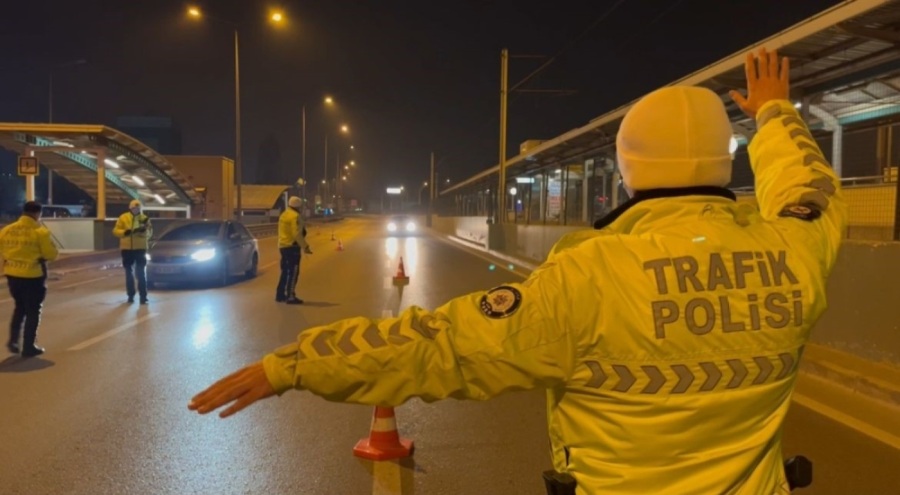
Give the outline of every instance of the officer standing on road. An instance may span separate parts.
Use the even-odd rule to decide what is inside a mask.
[[[825,282],[834,264],[847,220],[847,209],[835,175],[789,98],[789,62],[763,50],[747,58],[748,95],[731,94],[738,106],[757,123],[758,131],[749,148],[759,208],[739,203],[725,186],[731,181],[730,123],[721,97],[703,87],[666,87],[645,96],[628,111],[617,134],[618,165],[631,199],[594,225],[597,230],[565,235],[527,280],[454,299],[432,312],[413,306],[394,319],[353,318],[303,331],[295,343],[277,349],[261,361],[224,378],[193,398],[188,408],[204,414],[230,403],[220,416],[227,417],[259,400],[293,389],[307,390],[333,401],[396,406],[413,397],[486,399],[507,391],[547,387],[549,428],[554,468],[578,482],[571,494],[775,494],[789,491],[782,463],[781,432],[797,374],[798,362],[811,328],[826,307]]]
[[[8,288],[15,305],[10,325],[10,334],[7,346],[9,352],[16,354],[20,352],[19,341],[20,333],[24,322],[24,336],[21,353],[25,358],[42,354],[45,350],[35,344],[42,306],[46,294],[47,262],[56,260],[59,253],[51,239],[49,230],[39,222],[41,217],[42,206],[38,202],[30,201],[24,204],[23,214],[17,221],[0,230],[0,254],[4,260],[4,272],[7,279]]]
[[[296,288],[299,277],[301,254],[301,250],[307,254],[313,254],[306,240],[306,232],[305,223],[301,211],[303,206],[300,198],[292,195],[289,199],[288,206],[280,216],[278,226],[278,243],[281,259],[280,267],[281,271],[276,293],[276,301],[291,304],[302,304],[303,300],[296,297]]]
[[[149,217],[142,213],[142,206],[140,201],[136,199],[130,202],[128,211],[120,215],[113,230],[113,234],[120,239],[120,246],[123,264],[126,275],[126,291],[129,303],[133,303],[135,294],[135,274],[137,279],[137,290],[140,296],[140,304],[148,304],[146,273],[147,255],[149,240],[152,236],[152,224]]]

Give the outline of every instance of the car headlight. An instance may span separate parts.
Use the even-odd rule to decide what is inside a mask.
[[[152,257],[151,259],[151,254],[149,253],[145,253],[145,257],[147,261],[151,261]]]
[[[191,255],[191,259],[198,261],[207,261],[213,259],[216,255],[216,250],[213,248],[206,248],[198,250]]]
[[[414,231],[416,228],[416,226],[414,222],[409,222],[408,224],[407,222],[406,229],[409,233],[410,232]]]
[[[393,232],[397,231],[397,227],[396,223],[392,222],[390,222],[387,226],[388,231]]]

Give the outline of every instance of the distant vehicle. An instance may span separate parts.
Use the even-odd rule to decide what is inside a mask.
[[[61,206],[45,205],[42,208],[41,216],[44,218],[68,218],[72,217],[71,211],[67,208]]]
[[[152,287],[160,283],[181,283],[199,281],[206,281],[225,287],[234,276],[253,278],[257,274],[259,259],[258,242],[245,226],[239,222],[218,220],[193,220],[173,224],[153,243],[149,251],[147,268],[148,286]]]
[[[417,229],[417,225],[413,218],[407,215],[394,215],[389,218],[386,227],[389,234],[394,235],[412,235],[416,233]]]

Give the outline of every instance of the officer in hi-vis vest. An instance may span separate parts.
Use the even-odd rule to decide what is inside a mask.
[[[142,206],[139,200],[130,201],[129,209],[119,217],[113,230],[113,234],[120,239],[120,246],[123,264],[126,274],[126,292],[129,303],[133,303],[135,294],[135,277],[137,280],[137,291],[140,296],[140,304],[148,304],[146,273],[147,255],[149,247],[149,240],[152,236],[152,224],[150,218],[142,212]]]
[[[15,304],[10,324],[10,334],[6,349],[15,354],[21,351],[22,357],[31,357],[41,355],[46,349],[35,345],[43,302],[47,294],[46,281],[48,273],[47,262],[57,259],[59,252],[52,240],[49,230],[40,223],[42,205],[34,201],[24,203],[22,216],[15,222],[0,230],[0,256],[4,261],[3,266],[10,294]],[[19,347],[19,340],[24,325],[23,345]]]
[[[220,416],[228,416],[261,399],[295,389],[310,391],[333,401],[396,406],[413,397],[486,399],[510,390],[547,388],[549,430],[555,471],[578,485],[560,481],[577,494],[775,494],[789,491],[781,451],[781,430],[797,375],[798,363],[813,324],[826,308],[825,281],[834,264],[848,216],[837,178],[789,98],[788,61],[764,50],[747,57],[748,95],[732,94],[738,106],[757,122],[758,131],[749,148],[759,206],[738,202],[726,185],[731,181],[730,122],[720,96],[702,87],[673,86],[654,91],[635,104],[623,118],[617,137],[618,165],[631,199],[595,224],[596,230],[565,235],[527,280],[456,298],[432,311],[412,306],[397,317],[377,320],[358,317],[302,331],[297,339],[194,396],[188,408],[205,414],[230,403]]]

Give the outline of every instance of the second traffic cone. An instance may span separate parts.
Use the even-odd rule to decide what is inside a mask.
[[[340,239],[338,239],[338,243],[336,249],[338,251],[343,251],[344,249],[342,242]]]
[[[401,256],[397,273],[393,278],[394,285],[399,284],[408,284],[410,278],[405,274],[405,270],[402,257]]]
[[[401,438],[397,430],[396,421],[393,407],[385,407],[375,406],[369,437],[359,440],[353,450],[355,456],[377,461],[381,461],[402,458],[410,456],[415,448],[412,440]]]

